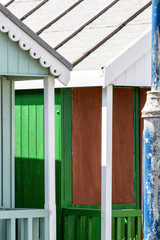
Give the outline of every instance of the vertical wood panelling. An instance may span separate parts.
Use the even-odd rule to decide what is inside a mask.
[[[113,95],[113,170],[112,175],[113,173],[112,182],[113,186],[112,195],[113,199],[113,203],[134,203],[134,155],[133,148],[134,144],[133,125],[133,89],[121,88],[114,88]]]
[[[101,232],[100,227],[101,221],[100,214],[100,210],[92,210],[88,209],[68,208],[64,208],[63,211],[63,225],[64,229],[63,240],[101,240]],[[140,240],[141,238],[141,230],[140,232],[141,224],[141,210],[128,210],[123,212],[123,210],[116,210],[116,214],[113,209],[112,226],[112,235],[111,239],[114,240],[124,240],[122,239],[130,240],[134,240],[135,239]]]
[[[150,62],[151,56],[151,51],[149,51],[146,53],[139,59],[129,67],[124,72],[114,79],[113,80],[112,84],[119,86],[141,86],[139,87],[147,86],[145,87],[150,86],[151,82],[151,60]]]
[[[125,85],[134,86],[136,78],[135,80],[135,65],[134,64],[130,66],[125,72],[125,76],[126,80]]]
[[[39,61],[31,58],[28,51],[25,51],[21,50],[17,42],[12,42],[8,37],[7,33],[4,33],[0,32],[0,46],[1,50],[0,59],[0,74],[7,74],[24,75],[28,76],[32,75],[33,76],[35,75],[44,76],[49,74],[49,70],[44,68],[40,65]]]
[[[77,205],[100,204],[101,200],[101,143],[101,117],[102,95],[102,88],[74,88],[72,98],[72,142],[73,156],[72,160],[73,186],[73,205]]]
[[[135,77],[136,81],[136,85],[143,86],[144,81],[145,79],[144,80],[145,74],[145,55],[141,57],[135,64],[135,71],[136,77],[135,75],[136,79]]]
[[[143,86],[150,86],[151,84],[151,51],[147,52],[149,53],[146,53],[144,57],[145,57],[145,77],[144,75],[145,81],[145,85]]]
[[[7,56],[7,50],[6,52],[7,47],[6,34],[2,34],[0,31],[0,46],[1,50],[0,57],[0,72],[7,72],[8,68],[7,70],[8,67],[7,62],[8,57]]]
[[[9,73],[13,73],[14,74],[19,72],[19,51],[17,51],[17,43],[15,44],[8,44],[8,48],[7,48],[9,56],[8,54],[8,58],[7,61],[8,63],[8,71]]]
[[[61,202],[62,200],[62,205],[69,206],[73,205],[72,204],[72,89],[64,89],[61,94],[62,102],[61,100],[62,111],[62,115],[61,119],[62,123],[62,135],[61,133],[62,139],[62,145],[61,149],[62,153],[62,175],[61,173],[62,179],[62,183],[61,187],[62,187],[61,191],[62,195]]]
[[[16,173],[16,207],[40,208],[44,208],[44,116],[44,109],[43,90],[38,90],[32,91],[16,91],[15,104],[15,151]]]

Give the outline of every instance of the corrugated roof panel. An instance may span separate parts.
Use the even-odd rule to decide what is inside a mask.
[[[137,1],[137,4],[135,4],[135,0],[131,0],[126,5],[126,1],[120,1],[116,4],[110,9],[92,23],[85,28],[78,34],[69,41],[59,49],[58,48],[58,52],[62,54],[64,56],[71,62],[73,62],[82,55],[86,52],[93,46],[94,46],[99,42],[106,36],[112,32],[118,25],[127,19],[134,13],[140,9],[147,1],[145,0]]]
[[[19,18],[23,17],[24,15],[30,11],[35,7],[42,2],[44,1],[42,0],[24,0],[22,1],[18,0],[14,0],[14,2],[8,6],[8,10],[9,10],[15,15]]]
[[[131,22],[128,24],[121,30],[110,39],[103,44],[103,45],[93,52],[86,58],[84,60],[74,67],[74,70],[90,70],[99,69],[104,66],[110,64],[113,58],[114,58],[119,55],[121,51],[125,48],[133,41],[137,38],[139,38],[141,34],[149,28],[151,24],[151,7],[147,9],[137,17]]]
[[[85,58],[80,62],[73,68],[77,70],[98,69],[108,63],[124,48],[133,40],[139,36],[150,24],[151,20],[151,7],[142,13],[138,13],[139,15],[128,23],[122,30],[118,29],[118,26],[129,18],[150,0],[119,0],[109,9],[83,28],[78,31],[80,27],[95,15],[112,2],[115,0],[64,0],[48,0],[45,4],[40,7],[24,20],[24,23],[34,31],[36,32],[43,29],[40,37],[48,43],[53,48],[66,39],[75,32],[75,34],[60,47],[57,47],[59,53],[69,61],[74,63],[78,59],[85,54]],[[8,7],[15,15],[19,14],[23,15],[32,9],[43,0],[16,0]],[[116,32],[106,40],[108,35],[112,34],[116,29]],[[94,51],[87,56],[89,50]],[[57,20],[53,23],[54,18]],[[59,15],[59,20],[56,19]],[[101,43],[98,46],[97,43]]]
[[[94,16],[95,14],[99,12],[109,4],[108,2],[103,0],[97,1],[85,0],[75,8],[50,27],[43,32],[40,36],[41,37],[45,40],[49,39],[49,45],[50,43],[52,47],[54,47],[60,42],[82,25],[84,23]],[[53,38],[51,37],[53,34],[54,31],[54,38]],[[51,39],[52,38],[52,42],[51,40],[50,42]]]
[[[49,1],[36,11],[30,16],[26,19],[25,18],[24,23],[34,31],[36,32],[38,31],[47,24],[72,5],[76,2],[77,2],[76,0],[72,1],[74,0],[49,0]]]

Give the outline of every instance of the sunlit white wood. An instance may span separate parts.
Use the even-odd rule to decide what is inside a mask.
[[[137,40],[136,38],[136,42],[132,42],[129,47],[128,45],[127,47],[128,48],[122,51],[118,57],[113,60],[112,61],[105,69],[105,77],[106,75],[105,84],[107,85],[111,83],[122,73],[126,70],[140,58],[151,49],[151,32],[152,31],[148,30]],[[126,85],[128,81],[129,80],[126,80]]]
[[[56,239],[56,211],[55,192],[55,121],[54,117],[55,113],[55,108],[54,104],[55,100],[55,90],[54,85],[55,87],[55,80],[53,77],[49,77],[44,79],[44,115],[45,137],[45,209],[49,209],[50,217],[49,223],[50,231],[50,239],[52,240]]]
[[[101,195],[101,240],[111,240],[112,226],[112,173],[112,107],[113,89],[112,85],[107,86],[109,87],[103,88],[102,93],[102,143],[101,166],[102,181],[101,190],[102,188]]]
[[[74,71],[70,73],[70,80],[67,86],[64,85],[56,79],[55,80],[55,88],[63,88],[82,87],[86,87],[103,86],[104,84],[104,75],[102,70],[94,70],[90,71]],[[44,87],[43,82],[43,80],[32,80],[28,81],[16,81],[15,84],[15,88],[16,90],[29,89],[41,89]]]

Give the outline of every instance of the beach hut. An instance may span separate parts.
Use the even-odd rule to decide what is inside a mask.
[[[56,215],[55,198],[55,167],[54,160],[55,156],[54,143],[55,139],[54,122],[54,80],[56,76],[63,84],[67,84],[69,80],[69,73],[72,66],[66,60],[52,49],[34,33],[12,14],[0,3],[0,100],[0,110],[1,114],[0,123],[1,127],[0,132],[1,135],[0,140],[0,167],[1,171],[0,180],[0,239],[29,239],[55,239],[56,233],[55,224],[54,224]],[[45,128],[44,132],[45,138],[45,209],[37,210],[34,209],[25,211],[24,209],[15,209],[15,172],[14,149],[14,80],[24,80],[35,79],[39,78],[44,79],[45,96],[44,97],[44,110]]]
[[[145,101],[145,93],[150,84],[150,34],[151,12],[151,1],[113,1],[109,2],[103,1],[64,1],[31,1],[26,5],[25,1],[14,1],[6,3],[6,7],[11,11],[47,43],[52,48],[72,63],[73,69],[69,77],[69,83],[65,82],[66,87],[55,79],[56,97],[55,101],[56,137],[56,189],[57,211],[57,239],[63,239],[67,240],[74,239],[115,239],[134,238],[141,239],[141,148],[142,123],[140,111]],[[17,116],[16,139],[16,146],[20,143],[22,148],[16,149],[17,167],[17,184],[19,183],[19,194],[22,193],[21,184],[23,180],[25,187],[29,181],[23,179],[24,169],[29,172],[29,167],[34,165],[34,169],[37,169],[38,158],[43,159],[43,150],[39,156],[35,153],[40,145],[43,149],[43,111],[39,114],[36,106],[43,106],[43,83],[37,75],[37,81],[21,82],[16,82],[16,103],[15,107]],[[35,206],[43,207],[43,196],[36,198],[32,189]],[[33,156],[29,155],[28,141],[34,147]],[[29,159],[33,161],[27,168],[23,168],[23,162]],[[40,175],[34,170],[33,175],[36,175],[37,181],[43,178],[43,170]],[[24,206],[28,207],[34,203],[29,200]],[[33,118],[35,122],[33,126],[27,125]],[[27,202],[28,197],[23,193],[23,197]],[[19,208],[23,205],[22,201],[17,204]],[[24,125],[24,131],[17,127]],[[30,184],[35,184],[34,177]],[[28,132],[32,137],[31,138],[27,137]],[[36,159],[37,164],[32,163]],[[37,119],[41,119],[38,124]],[[30,139],[34,139],[32,144]]]

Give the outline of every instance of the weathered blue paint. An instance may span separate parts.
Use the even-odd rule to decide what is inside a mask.
[[[160,79],[160,35],[159,37],[160,29],[160,1],[158,0],[153,0],[152,3],[152,80],[151,85],[153,90],[157,90],[159,85]]]
[[[151,91],[147,93],[147,101],[143,110],[142,111],[142,117],[144,117],[144,130],[143,137],[144,145],[143,168],[143,222],[144,240],[160,240],[160,34],[160,0],[152,0],[152,70]]]
[[[146,126],[146,128],[144,132],[144,160],[145,158],[144,165],[144,171],[143,180],[144,184],[143,193],[143,214],[144,220],[143,224],[144,234],[144,239],[149,240],[158,239],[156,240],[160,239],[160,224],[159,220],[160,218],[160,214],[159,201],[158,201],[160,194],[160,190],[159,186],[160,176],[158,164],[159,164],[159,157],[157,157],[157,141],[159,137],[157,139],[156,133],[154,136],[151,130],[152,126],[152,123],[149,123],[150,127]]]

